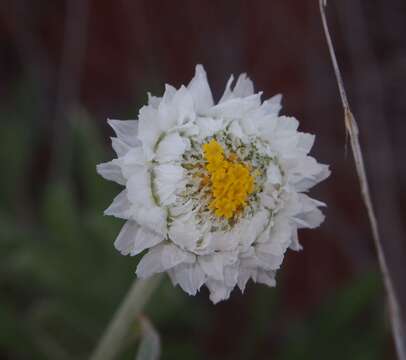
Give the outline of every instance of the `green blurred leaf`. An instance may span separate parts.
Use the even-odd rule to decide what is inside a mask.
[[[387,329],[382,327],[383,319],[382,300],[380,296],[383,293],[379,274],[371,272],[365,274],[350,284],[336,292],[319,307],[318,311],[302,320],[290,325],[286,341],[279,354],[278,359],[284,360],[293,359],[323,359],[327,358],[340,360],[350,358],[355,360],[364,359],[364,355],[368,353],[368,359],[382,359],[383,346],[388,335]],[[374,314],[366,318],[366,314]]]
[[[50,183],[45,190],[42,209],[43,221],[48,231],[54,236],[55,236],[54,241],[65,241],[67,245],[72,244],[73,245],[77,242],[73,240],[79,235],[78,228],[80,215],[75,202],[72,186],[65,182]]]

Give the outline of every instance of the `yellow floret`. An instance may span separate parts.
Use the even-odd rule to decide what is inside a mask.
[[[213,138],[210,142],[203,145],[203,151],[204,157],[207,162],[206,169],[208,171],[211,185],[212,199],[209,206],[217,217],[223,217],[227,219],[231,218],[246,205],[246,201],[248,197],[254,190],[254,178],[250,173],[250,168],[243,163],[237,162],[238,158],[235,154],[231,154],[230,159],[226,159],[224,155],[224,148]]]

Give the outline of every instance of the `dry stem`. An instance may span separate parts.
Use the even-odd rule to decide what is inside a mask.
[[[327,2],[326,0],[319,0],[320,10],[323,27],[329,50],[340,94],[344,113],[344,118],[346,131],[349,136],[357,173],[359,179],[363,201],[366,207],[371,228],[375,247],[377,252],[379,265],[381,270],[382,276],[388,299],[390,318],[395,345],[399,360],[406,360],[406,340],[403,333],[404,329],[403,326],[401,310],[391,276],[388,268],[379,233],[378,225],[373,205],[370,194],[363,156],[359,140],[357,123],[351,111],[340,70],[337,61],[334,48],[329,31],[326,18],[325,9]]]

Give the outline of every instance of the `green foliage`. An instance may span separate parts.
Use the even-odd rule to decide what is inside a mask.
[[[385,348],[386,330],[382,325],[384,322],[382,309],[383,305],[382,301],[371,301],[371,299],[378,299],[382,291],[378,273],[368,273],[355,280],[354,282],[335,292],[312,314],[291,324],[285,343],[278,358],[282,360],[297,359],[360,359],[380,359],[385,358],[384,353]]]

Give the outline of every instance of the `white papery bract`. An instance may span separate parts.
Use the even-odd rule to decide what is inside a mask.
[[[311,187],[330,175],[329,166],[320,164],[308,154],[314,144],[314,136],[297,130],[299,124],[296,118],[278,115],[281,109],[281,94],[262,102],[260,93],[254,93],[253,83],[245,74],[240,75],[234,87],[232,75],[219,102],[215,105],[203,66],[197,65],[194,77],[187,87],[181,86],[178,90],[168,84],[162,97],[149,96],[148,104],[140,109],[138,120],[108,120],[116,135],[111,141],[118,158],[98,166],[97,171],[105,178],[126,186],[104,213],[127,220],[115,242],[115,247],[124,255],[135,255],[145,252],[136,270],[137,277],[146,278],[156,273],[167,272],[173,283],[194,296],[205,283],[210,292],[210,299],[215,303],[228,298],[236,284],[243,292],[249,279],[271,286],[275,286],[275,273],[281,267],[286,249],[300,250],[297,229],[318,227],[324,218],[319,208],[324,205],[305,194]]]

